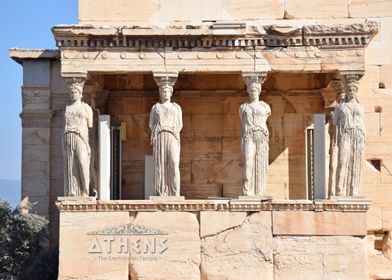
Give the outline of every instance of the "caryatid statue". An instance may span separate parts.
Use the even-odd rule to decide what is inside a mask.
[[[339,75],[331,80],[327,87],[323,90],[322,94],[323,98],[324,108],[326,110],[326,114],[328,122],[328,132],[330,137],[329,148],[329,167],[328,190],[328,197],[335,196],[336,175],[337,161],[337,156],[338,152],[337,143],[336,127],[333,123],[333,116],[334,110],[338,104],[344,101],[345,95],[343,88],[342,82]]]
[[[244,164],[243,169],[243,196],[261,196],[265,194],[266,190],[267,173],[268,165],[269,143],[269,133],[266,122],[271,113],[271,110],[269,105],[259,99],[263,83],[266,77],[266,73],[250,75],[243,73],[249,96],[249,100],[240,106],[239,112],[242,124],[241,141],[241,145]]]
[[[177,77],[177,73],[169,73],[167,74],[154,74],[154,78],[159,87],[160,102],[155,104],[151,109],[149,126],[151,130],[151,143],[153,146],[153,152],[155,172],[154,183],[155,194],[158,196],[180,196],[180,171],[179,167],[180,159],[180,132],[183,126],[182,117],[182,112],[181,107],[177,104],[170,101],[173,93],[173,87]]]
[[[65,173],[64,176],[64,192],[65,196],[82,197],[89,197],[90,175],[90,162],[91,152],[89,142],[89,130],[93,125],[93,112],[91,107],[87,104],[81,101],[85,77],[65,77],[64,79],[70,90],[70,103],[66,106],[65,113],[65,120],[63,140],[64,166]]]
[[[343,75],[345,95],[344,100],[336,106],[333,116],[333,121],[336,126],[336,134],[338,153],[337,162],[335,195],[353,197],[360,195],[361,176],[363,163],[363,157],[366,137],[364,123],[364,109],[357,96],[358,88],[358,81],[361,76],[354,74]]]

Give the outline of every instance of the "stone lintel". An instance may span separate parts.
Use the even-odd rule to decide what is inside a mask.
[[[183,48],[157,48],[149,43],[150,47],[140,48],[109,48],[102,50],[97,48],[81,47],[73,49],[69,48],[62,48],[61,53],[62,58],[61,62],[62,72],[69,72],[122,73],[136,72],[151,73],[151,71],[163,72],[192,73],[202,72],[217,73],[265,72],[276,71],[303,73],[334,73],[338,71],[361,71],[365,70],[364,57],[364,49],[356,48],[332,49],[321,49],[315,46],[300,46],[293,48],[274,48],[256,49],[252,48],[244,49],[210,47],[207,52],[203,47]]]
[[[60,51],[58,50],[44,49],[28,49],[12,48],[10,49],[9,50],[9,54],[11,58],[15,61],[20,64],[22,64],[24,60],[50,60],[59,59],[60,55]]]
[[[306,200],[274,200],[265,202],[259,201],[233,199],[229,200],[215,200],[193,200],[173,201],[151,200],[129,200],[95,201],[87,202],[82,200],[70,201],[58,201],[56,205],[61,212],[70,212],[121,211],[155,211],[188,212],[211,211],[251,212],[268,211],[291,211],[330,212],[345,212],[366,213],[370,206],[370,201],[365,199],[348,201],[344,200],[318,200],[314,201]]]

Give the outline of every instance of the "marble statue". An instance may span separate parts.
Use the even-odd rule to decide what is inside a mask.
[[[336,177],[337,159],[338,152],[337,141],[336,127],[333,120],[334,110],[338,104],[340,104],[344,101],[345,97],[345,93],[343,89],[341,80],[336,80],[332,82],[334,83],[333,91],[335,96],[333,99],[333,101],[328,108],[329,112],[327,117],[328,121],[328,132],[330,137],[329,148],[329,167],[328,190],[328,197],[332,197],[335,196]]]
[[[90,177],[90,162],[91,152],[89,142],[89,130],[93,125],[93,112],[91,107],[87,104],[81,101],[84,83],[84,79],[80,78],[75,78],[70,82],[68,83],[70,90],[70,98],[71,104],[66,106],[65,113],[65,123],[64,130],[63,147],[65,164],[64,168],[65,172],[64,180],[65,186],[65,196],[84,197],[89,197]]]
[[[171,97],[173,93],[173,87],[168,83],[163,83],[159,85],[160,102],[155,104],[152,108],[150,115],[150,120],[149,125],[152,132],[151,135],[151,143],[153,146],[153,150],[155,173],[154,183],[155,193],[158,196],[180,196],[180,172],[179,168],[180,158],[180,132],[183,126],[182,119],[182,111],[179,105],[171,101]]]
[[[347,196],[351,197],[360,195],[360,184],[363,161],[363,157],[366,135],[365,136],[364,117],[364,110],[362,105],[359,101],[357,96],[358,88],[358,78],[354,75],[347,75],[345,78],[345,92],[346,92],[344,101],[338,104],[334,111],[333,118],[333,122],[336,127],[336,138],[338,150],[337,160],[335,196]]]
[[[243,173],[243,196],[260,196],[265,194],[266,188],[266,181],[268,164],[269,144],[269,132],[266,123],[267,119],[271,113],[270,105],[258,99],[261,92],[261,82],[259,77],[246,77],[247,90],[249,95],[249,101],[241,105],[239,111],[242,125],[241,142],[242,153],[244,162]]]

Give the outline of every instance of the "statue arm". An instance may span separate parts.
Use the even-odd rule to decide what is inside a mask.
[[[365,115],[364,117],[364,108],[363,104],[359,103],[360,108],[361,112],[361,124],[365,140],[365,142],[367,137],[366,130],[364,119]]]
[[[265,103],[267,110],[267,116],[270,116],[271,114],[271,107],[266,103]]]
[[[243,109],[244,105],[243,103],[239,108],[239,116],[242,123],[242,115],[244,108]]]
[[[150,144],[152,145],[154,141],[155,136],[155,129],[156,125],[155,112],[156,106],[154,105],[151,110],[150,115],[149,126],[151,131]]]
[[[87,109],[87,124],[89,128],[92,128],[93,126],[93,112],[92,108],[88,105],[86,105]]]
[[[150,115],[149,126],[151,130],[153,130],[155,125],[155,105],[154,105],[151,110]]]
[[[178,116],[177,131],[180,132],[182,130],[183,126],[182,114],[182,110],[180,106],[177,104],[176,104],[178,111]]]
[[[336,107],[333,112],[333,125],[337,126],[338,124],[339,119],[340,115],[339,117],[339,112],[340,110],[339,105],[337,106]]]
[[[244,128],[245,126],[243,122],[244,121],[243,118],[243,113],[245,109],[245,106],[247,105],[243,104],[242,104],[239,109],[239,113],[241,124],[241,136],[243,136],[245,132],[245,128]]]

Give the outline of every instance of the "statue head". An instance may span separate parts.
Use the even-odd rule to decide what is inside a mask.
[[[161,84],[163,85],[159,86],[159,93],[161,102],[170,101],[171,97],[173,93],[173,87],[171,85],[167,84]]]
[[[249,95],[251,101],[253,101],[258,100],[261,92],[261,84],[258,82],[252,82],[247,84],[247,91]]]
[[[353,99],[357,99],[358,85],[357,83],[348,83],[347,85],[346,100],[349,101]]]
[[[347,75],[344,77],[345,83],[345,100],[346,102],[350,101],[354,99],[359,103],[357,95],[359,87],[359,80],[361,76],[359,75],[353,74],[349,74],[351,75]]]
[[[71,102],[73,103],[82,99],[82,96],[84,84],[84,79],[72,78],[66,82],[70,90],[69,97]]]

